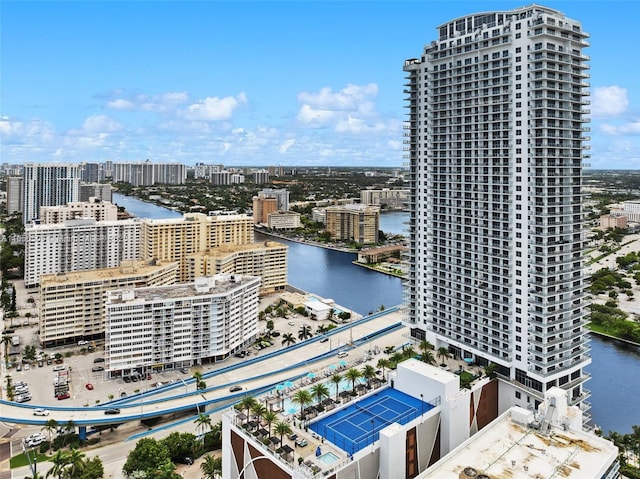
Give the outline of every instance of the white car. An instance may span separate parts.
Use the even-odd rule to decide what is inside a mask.
[[[295,326],[295,322],[293,321],[288,321],[288,325],[291,326]]]
[[[348,356],[348,353],[343,351],[341,352],[339,352],[337,356],[339,358],[343,358]]]
[[[30,364],[28,363],[24,365],[24,370],[29,370],[30,368]]]
[[[83,340],[77,342],[78,346],[82,346],[90,344],[87,342],[89,341]]]
[[[33,414],[35,416],[47,416],[49,415],[49,411],[45,409],[41,408],[36,408],[38,409],[34,409]]]

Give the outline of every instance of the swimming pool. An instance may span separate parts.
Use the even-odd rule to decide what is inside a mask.
[[[320,462],[321,462],[326,465],[330,465],[338,461],[339,457],[335,454],[332,452],[328,452],[323,454],[316,459]]]

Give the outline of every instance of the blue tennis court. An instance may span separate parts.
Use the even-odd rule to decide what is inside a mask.
[[[386,388],[335,413],[310,424],[310,429],[345,451],[352,454],[370,445],[379,438],[379,431],[393,423],[405,424],[433,408],[434,406],[428,403],[391,388]]]

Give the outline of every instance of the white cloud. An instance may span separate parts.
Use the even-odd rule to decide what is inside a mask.
[[[331,88],[325,87],[316,93],[302,92],[298,93],[298,101],[315,109],[323,110],[344,111],[355,111],[360,110],[363,102],[367,102],[371,98],[375,98],[378,92],[378,86],[374,83],[362,86],[350,84],[338,92],[333,92]]]
[[[296,139],[288,139],[281,144],[278,149],[279,153],[284,154],[296,143]]]
[[[629,103],[627,89],[618,86],[594,87],[592,94],[592,107],[591,112],[593,118],[610,118],[618,116],[622,114],[627,110]]]
[[[235,97],[226,97],[222,98],[216,97],[208,97],[196,103],[190,105],[184,110],[180,111],[180,116],[190,120],[217,121],[230,119],[234,111],[242,104],[248,102],[245,93],[241,93]]]
[[[123,99],[119,98],[114,100],[108,101],[104,106],[109,109],[116,110],[124,111],[133,110],[136,108],[134,103],[128,100]]]
[[[630,122],[619,125],[603,124],[599,125],[600,131],[605,134],[610,136],[627,135],[640,135],[640,121],[636,121],[634,122]]]
[[[189,99],[187,92],[170,92],[154,95],[149,95],[141,93],[125,95],[123,90],[116,90],[110,93],[110,98],[105,104],[105,108],[113,110],[124,111],[141,111],[160,112],[173,111],[180,105],[187,103]]]
[[[112,132],[117,131],[122,129],[122,125],[118,122],[105,115],[95,115],[87,118],[83,124],[83,130],[86,132]]]

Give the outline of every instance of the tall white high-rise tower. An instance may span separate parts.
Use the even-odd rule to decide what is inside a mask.
[[[40,206],[56,206],[79,201],[79,193],[80,171],[78,164],[37,164],[29,163],[24,166],[23,173],[23,220],[24,224],[39,218]]]
[[[581,188],[587,124],[588,58],[582,51],[588,44],[580,23],[553,9],[532,5],[508,11],[483,12],[457,18],[438,27],[438,38],[425,46],[420,57],[405,61],[408,120],[405,126],[405,141],[411,181],[410,245],[411,267],[406,286],[407,321],[416,340],[426,339],[479,366],[492,363],[502,378],[499,389],[501,409],[516,404],[533,408],[552,385],[567,389],[571,404],[581,403],[589,394],[582,386],[588,376],[583,369],[591,362],[584,327],[587,310],[584,291],[587,285],[582,256],[584,239]]]

